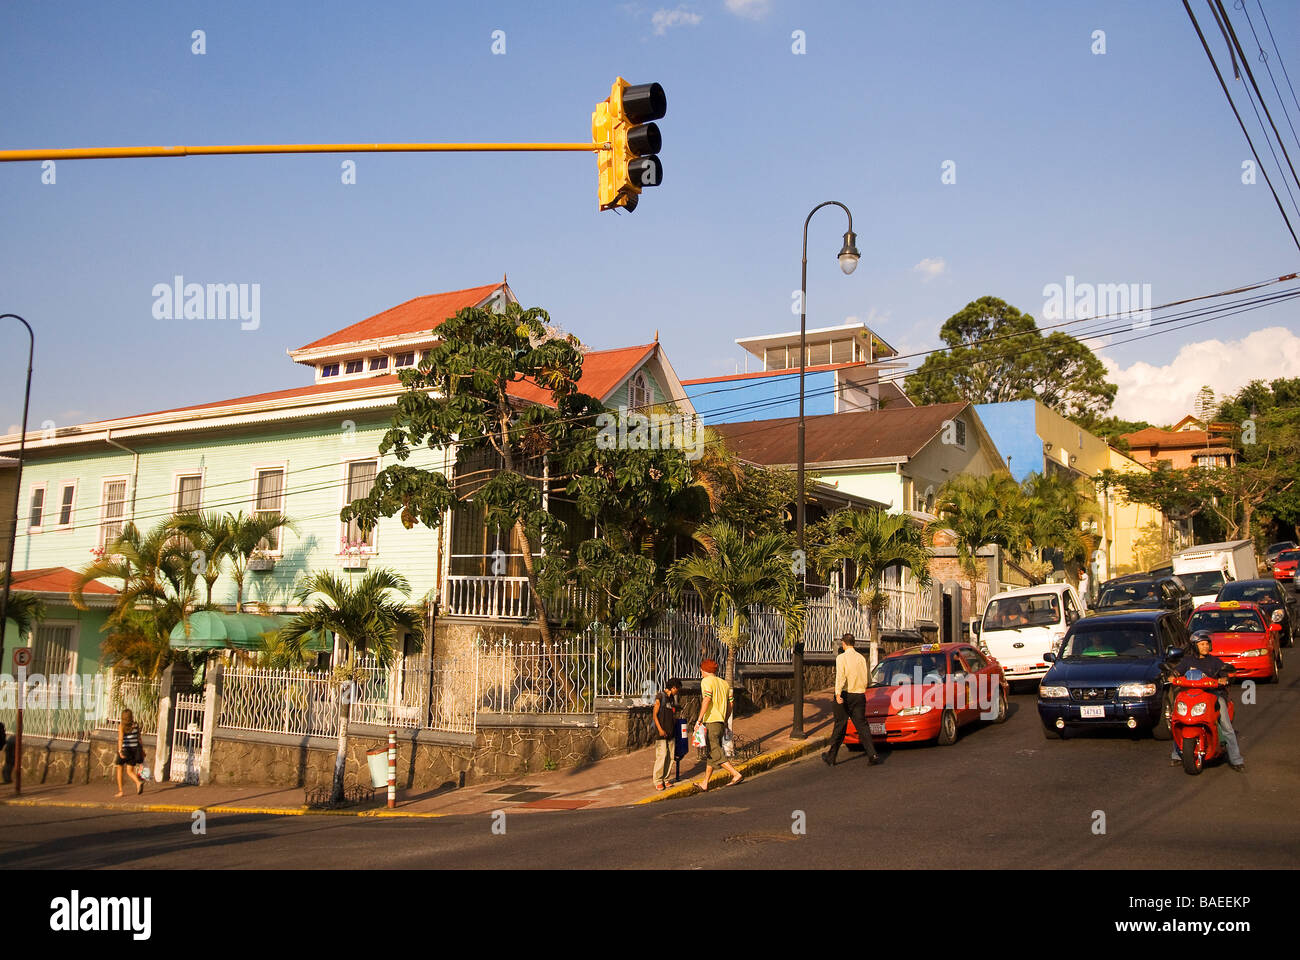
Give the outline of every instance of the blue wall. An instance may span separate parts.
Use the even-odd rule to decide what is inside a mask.
[[[797,371],[793,374],[724,381],[714,381],[683,386],[704,423],[746,422],[783,417],[797,417],[798,411],[799,377]],[[835,370],[826,370],[805,374],[805,414],[809,416],[835,413]]]
[[[975,409],[995,445],[1005,460],[1009,458],[1012,476],[1019,482],[1023,482],[1030,473],[1043,470],[1043,442],[1036,432],[1036,406],[1033,400],[975,405]]]

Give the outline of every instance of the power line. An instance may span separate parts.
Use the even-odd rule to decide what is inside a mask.
[[[1285,61],[1281,55],[1262,4],[1262,0],[1257,0],[1261,16],[1277,56],[1278,61],[1283,73],[1285,81],[1293,97],[1293,101],[1296,105],[1298,111],[1300,111],[1300,98],[1297,98],[1294,88],[1291,82],[1285,65]]]
[[[1266,167],[1262,163],[1254,144],[1238,111],[1199,24],[1195,17],[1187,0],[1182,0],[1186,12],[1190,19],[1224,93],[1252,152],[1258,167],[1264,175],[1272,195],[1296,247],[1300,252],[1300,240],[1297,236],[1289,217],[1274,188]]]
[[[1264,64],[1270,80],[1277,95],[1293,139],[1300,146],[1300,136],[1298,136],[1270,64],[1268,55],[1264,49],[1256,31],[1245,0],[1237,0],[1241,4],[1240,9],[1244,12],[1253,37],[1259,50],[1259,58]],[[1292,93],[1294,99],[1294,89]]]

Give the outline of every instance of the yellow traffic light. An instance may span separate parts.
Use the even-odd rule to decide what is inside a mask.
[[[658,185],[662,179],[662,165],[657,155],[661,147],[661,133],[654,121],[666,114],[666,95],[658,83],[630,85],[620,76],[612,86],[610,97],[597,105],[592,115],[592,138],[595,143],[610,145],[610,149],[598,152],[598,199],[601,210],[622,207],[630,212],[635,209],[643,187]]]

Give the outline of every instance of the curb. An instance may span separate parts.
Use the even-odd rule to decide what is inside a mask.
[[[191,813],[198,811],[206,813],[248,814],[284,816],[332,816],[386,818],[442,818],[449,814],[382,809],[356,811],[338,810],[315,810],[304,807],[297,808],[249,807],[220,804],[205,805],[155,804],[126,805],[93,801],[29,800],[0,800],[0,806],[51,807],[116,810],[120,812],[158,812]]]
[[[737,765],[737,769],[745,776],[767,770],[829,746],[830,736],[827,735],[815,738],[811,738],[800,743],[764,754]],[[630,805],[643,805],[697,794],[702,792],[691,780],[684,783],[634,802]],[[716,785],[729,781],[731,776],[724,771],[713,776],[709,783],[710,791],[716,789]]]

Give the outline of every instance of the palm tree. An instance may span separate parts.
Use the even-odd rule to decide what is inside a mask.
[[[44,602],[34,595],[25,593],[11,593],[6,610],[6,618],[14,623],[18,631],[20,644],[25,643],[35,628],[47,616]],[[4,631],[0,628],[0,638]]]
[[[192,554],[196,549],[202,556],[204,571],[200,574],[206,585],[206,606],[212,607],[215,582],[219,579],[224,561],[228,558],[231,547],[232,527],[229,521],[231,514],[222,514],[214,511],[206,514],[193,513],[178,515],[171,520],[172,527],[185,538]]]
[[[972,605],[976,602],[975,584],[977,551],[986,545],[997,545],[1007,549],[1016,560],[1022,558],[1029,540],[1024,496],[1019,486],[1007,471],[984,476],[961,474],[948,481],[939,491],[934,512],[943,525],[953,531],[960,565],[967,576]]]
[[[802,633],[805,608],[792,561],[793,543],[786,534],[759,534],[748,538],[740,531],[724,521],[715,521],[699,527],[693,536],[704,551],[679,560],[670,567],[667,576],[669,587],[674,599],[678,599],[685,588],[692,587],[701,596],[708,611],[717,637],[727,648],[727,680],[735,686],[736,653],[748,642],[749,608],[753,605],[768,605],[784,616],[786,640],[790,641]]]
[[[408,604],[410,585],[406,578],[395,572],[378,568],[367,572],[355,587],[330,571],[321,571],[305,577],[297,592],[297,601],[305,609],[278,632],[277,644],[284,656],[301,659],[310,636],[333,633],[347,652],[347,660],[335,673],[335,680],[350,685],[355,682],[357,672],[355,654],[359,652],[373,655],[386,667],[398,653],[396,642],[400,630],[420,641],[423,637],[423,619],[419,609]],[[351,696],[341,695],[339,699],[338,745],[332,791],[334,803],[342,800]]]
[[[226,533],[224,554],[231,560],[233,578],[236,585],[236,597],[235,612],[240,612],[242,608],[244,584],[250,559],[256,553],[263,549],[272,536],[283,528],[296,532],[296,526],[284,515],[277,513],[257,513],[247,517],[242,511],[236,514],[227,514],[225,520]]]
[[[855,586],[862,604],[867,608],[870,627],[871,663],[873,669],[879,658],[880,615],[889,600],[881,587],[887,570],[899,566],[907,568],[923,587],[930,583],[930,552],[927,548],[925,530],[905,514],[889,514],[878,508],[864,511],[842,510],[831,515],[819,525],[813,540],[825,542],[813,550],[814,561],[824,573],[841,561],[852,561],[856,574]]]
[[[144,676],[158,676],[173,657],[169,633],[197,605],[197,580],[188,551],[189,544],[177,536],[171,520],[164,520],[143,535],[133,523],[127,523],[118,537],[106,545],[101,557],[81,570],[69,596],[73,606],[85,611],[84,587],[95,579],[120,580],[122,585],[103,628],[108,634],[102,645],[105,663]]]
[[[1084,529],[1085,522],[1099,518],[1100,510],[1090,487],[1085,480],[1058,473],[1049,475],[1034,473],[1027,478],[1022,487],[1026,502],[1030,540],[1040,552],[1050,550],[1061,553],[1068,579],[1077,587],[1079,570],[1086,565],[1097,544],[1097,537]]]

